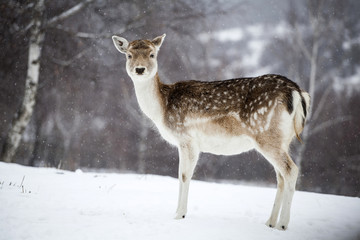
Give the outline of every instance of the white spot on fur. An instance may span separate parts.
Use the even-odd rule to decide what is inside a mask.
[[[274,111],[276,106],[274,106],[270,111],[268,115],[267,115],[265,127],[265,130],[268,130],[270,126],[271,121],[274,114]]]
[[[267,107],[263,107],[261,108],[257,111],[257,112],[262,115],[264,115],[267,111]]]
[[[255,121],[254,123],[253,119],[250,119],[250,125],[254,127],[255,125]]]

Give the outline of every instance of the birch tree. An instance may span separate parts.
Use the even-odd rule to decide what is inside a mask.
[[[29,122],[32,115],[37,91],[39,75],[40,66],[41,50],[45,34],[42,28],[43,22],[43,16],[45,8],[44,0],[38,0],[34,8],[34,15],[31,25],[29,45],[28,54],[28,66],[26,79],[25,84],[25,92],[23,100],[21,107],[19,111],[15,116],[13,120],[11,129],[8,134],[5,144],[3,147],[2,153],[1,160],[7,162],[11,162],[13,157],[15,154],[18,147],[24,131]]]
[[[344,34],[338,31],[343,29],[332,27],[343,24],[344,19],[337,17],[330,13],[332,8],[341,10],[337,8],[336,2],[329,5],[327,1],[309,1],[306,5],[308,11],[308,15],[304,25],[297,19],[289,21],[292,29],[291,44],[295,56],[294,59],[300,56],[309,70],[307,75],[308,83],[307,89],[311,97],[310,108],[307,118],[308,122],[301,136],[303,143],[299,146],[295,160],[299,168],[300,173],[302,168],[306,149],[308,148],[308,143],[310,138],[318,134],[335,125],[353,119],[349,116],[340,115],[324,121],[320,118],[326,108],[326,104],[333,89],[333,84],[334,76],[340,73],[341,66],[327,66],[332,70],[326,69],[325,72],[323,66],[321,71],[319,65],[329,61],[330,57],[325,55],[326,49],[335,49],[336,52],[341,46],[334,46],[337,38],[341,38]],[[299,81],[300,75],[303,71],[302,66],[298,65],[295,69],[297,81]],[[301,174],[297,182],[300,187],[302,183]]]
[[[61,21],[77,13],[93,0],[85,0],[64,12],[48,20],[44,20],[44,13],[46,9],[44,0],[38,0],[34,2],[33,13],[33,17],[31,21],[21,32],[27,32],[30,28],[30,33],[28,53],[28,61],[27,74],[25,84],[25,91],[22,103],[20,109],[14,117],[1,154],[0,160],[6,162],[11,162],[17,150],[25,130],[32,116],[36,100],[40,72],[41,52],[46,32],[46,28],[59,23]]]

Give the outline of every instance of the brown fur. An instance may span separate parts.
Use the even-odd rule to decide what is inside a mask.
[[[158,82],[160,89],[160,93],[165,113],[165,121],[168,127],[179,131],[183,131],[185,127],[185,121],[186,117],[195,118],[198,116],[205,117],[216,117],[213,123],[223,127],[228,132],[237,135],[236,126],[239,122],[232,116],[226,116],[230,113],[235,113],[249,127],[251,124],[250,120],[259,109],[266,108],[264,114],[257,114],[257,122],[264,122],[270,109],[275,102],[282,104],[290,114],[293,110],[292,101],[292,91],[301,91],[297,84],[282,76],[278,75],[265,75],[254,78],[243,78],[212,82],[190,81],[178,82],[171,85],[162,84],[158,78]],[[270,100],[273,104],[269,105]]]

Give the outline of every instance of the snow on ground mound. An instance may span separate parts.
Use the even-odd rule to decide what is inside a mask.
[[[313,239],[360,239],[360,198],[355,198],[300,192],[295,192],[290,224],[287,232],[268,228],[264,224],[269,216],[275,195],[275,189],[250,187],[226,184],[219,184],[193,181],[190,188],[188,216],[183,220],[174,220],[178,189],[178,181],[172,178],[149,175],[86,173],[79,171],[75,173],[53,169],[33,168],[10,164],[0,163],[0,239],[8,240],[25,239],[103,239],[107,240],[114,239],[154,239],[158,240],[225,239],[264,239],[268,240],[275,239]]]

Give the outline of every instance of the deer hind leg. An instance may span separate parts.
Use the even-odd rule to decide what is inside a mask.
[[[290,157],[287,152],[280,149],[270,149],[260,151],[265,157],[274,167],[277,173],[278,187],[277,193],[275,199],[274,206],[271,215],[269,219],[265,224],[270,227],[275,227],[282,230],[287,230],[290,218],[290,212],[292,201],[293,196],[295,191],[295,187],[298,174],[298,169],[297,167]],[[280,218],[277,224],[275,224],[277,220],[279,214],[281,208]]]
[[[180,219],[185,218],[187,211],[187,207],[189,187],[190,181],[193,175],[194,171],[196,165],[198,160],[199,152],[189,144],[182,144],[179,148],[179,172],[178,174],[180,186],[179,187],[179,192],[178,205],[176,213],[175,219]]]
[[[281,171],[284,178],[284,191],[283,202],[279,221],[277,227],[279,229],[286,230],[288,226],[290,218],[290,212],[293,196],[295,191],[295,187],[298,175],[298,169],[297,167],[288,154],[289,153],[283,153],[282,158],[284,162],[283,166]]]

